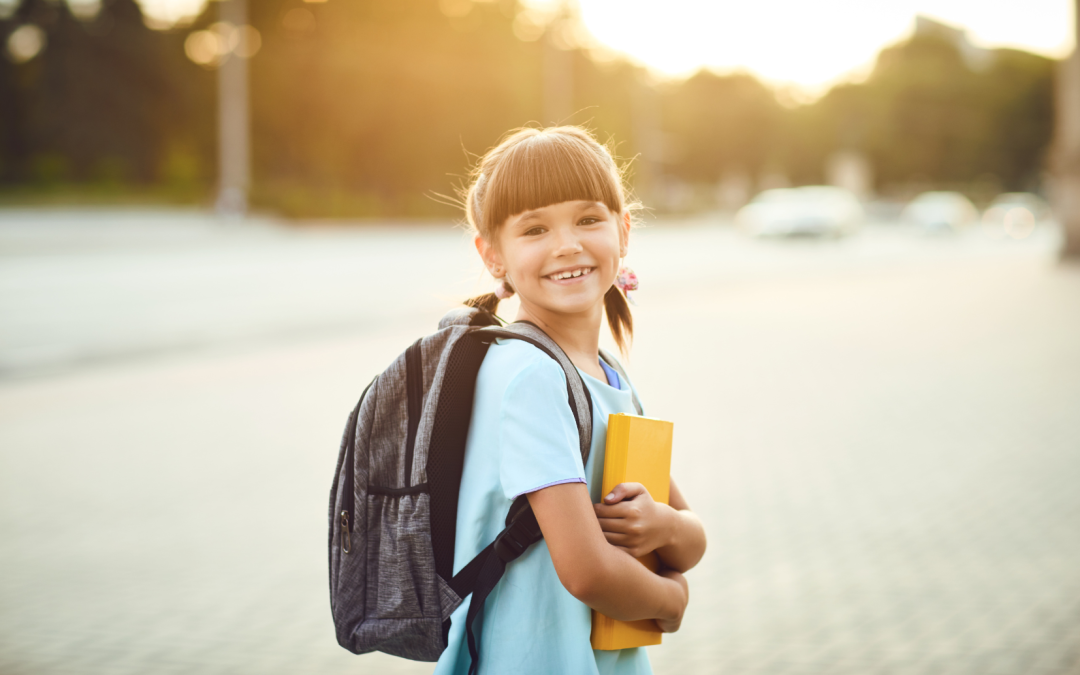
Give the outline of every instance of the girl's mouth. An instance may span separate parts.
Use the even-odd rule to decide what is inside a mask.
[[[544,277],[546,279],[562,285],[572,284],[590,275],[596,268],[594,267],[580,267],[558,272]]]

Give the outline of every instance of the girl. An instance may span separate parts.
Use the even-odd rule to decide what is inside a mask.
[[[633,387],[599,359],[599,334],[605,309],[615,339],[623,351],[633,327],[625,296],[613,285],[627,250],[631,218],[619,170],[608,151],[588,133],[574,126],[542,129],[526,128],[509,136],[481,160],[466,196],[466,210],[479,254],[496,281],[496,292],[468,301],[494,313],[500,300],[516,292],[521,302],[517,319],[535,323],[563,349],[582,375],[593,401],[593,433],[588,463],[582,465],[576,424],[567,400],[565,375],[557,363],[537,348],[520,340],[495,341],[479,370],[461,483],[455,547],[455,574],[497,536],[514,498],[526,494],[545,538],[507,566],[505,575],[487,598],[480,643],[479,672],[497,674],[652,673],[645,649],[593,651],[590,644],[591,608],[620,620],[655,619],[662,631],[677,631],[688,601],[688,587],[682,573],[697,563],[705,549],[704,530],[672,480],[670,506],[654,502],[640,484],[621,484],[600,502],[608,414],[633,411]],[[453,614],[449,640],[434,672],[444,675],[469,673],[470,660],[463,627],[471,596]],[[666,569],[654,575],[633,558],[656,550]]]

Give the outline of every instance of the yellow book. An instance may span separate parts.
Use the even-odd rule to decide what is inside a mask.
[[[602,494],[607,495],[621,482],[638,482],[645,486],[655,502],[669,503],[670,469],[673,429],[671,422],[620,413],[610,415],[607,430]],[[593,649],[614,650],[660,644],[662,634],[653,620],[627,622],[615,620],[593,610],[591,640]],[[654,573],[658,571],[660,562],[656,553],[637,559]]]

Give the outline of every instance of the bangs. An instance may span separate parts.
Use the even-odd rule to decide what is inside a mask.
[[[580,200],[603,203],[615,214],[621,213],[624,207],[619,171],[605,148],[575,129],[559,128],[546,132],[530,129],[518,133],[528,133],[528,137],[509,147],[490,176],[485,190],[482,229],[492,233],[510,217],[526,211],[564,202]]]

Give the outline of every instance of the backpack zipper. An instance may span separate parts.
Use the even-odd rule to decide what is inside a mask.
[[[364,389],[355,409],[348,432],[346,451],[344,462],[345,475],[343,483],[345,491],[342,495],[342,510],[340,515],[341,531],[341,546],[344,553],[349,553],[351,549],[351,517],[355,504],[355,473],[354,460],[356,440],[356,428],[364,399],[379,377],[377,375]]]

